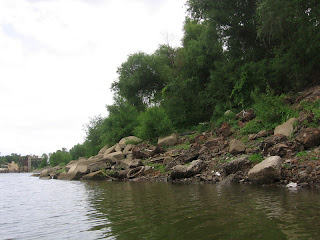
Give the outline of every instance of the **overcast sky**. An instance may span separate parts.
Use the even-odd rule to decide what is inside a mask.
[[[85,133],[82,126],[89,122],[89,118],[100,114],[105,117],[107,113],[105,106],[112,104],[112,93],[109,88],[112,82],[117,79],[116,69],[126,60],[128,55],[140,51],[151,53],[155,51],[160,44],[166,43],[166,36],[169,36],[170,45],[179,46],[183,35],[183,23],[186,15],[185,0],[0,0],[0,148],[1,156],[13,153],[17,153],[22,155],[33,154],[39,155],[56,151],[64,147],[69,149],[76,144],[84,141]]]

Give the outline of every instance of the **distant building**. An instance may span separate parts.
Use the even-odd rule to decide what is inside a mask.
[[[22,172],[30,172],[34,169],[38,167],[42,160],[42,158],[37,157],[39,156],[30,155],[26,155],[28,156],[24,156],[20,157],[19,161],[20,169],[19,171]]]

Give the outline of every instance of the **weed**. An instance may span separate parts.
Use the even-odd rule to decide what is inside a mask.
[[[316,100],[312,102],[307,101],[303,101],[300,103],[303,107],[304,111],[306,111],[313,114],[315,118],[316,119],[320,120],[320,99]]]
[[[164,173],[165,171],[165,166],[161,164],[156,164],[155,166],[154,164],[154,169],[158,171],[160,171],[160,173]]]
[[[190,144],[186,143],[178,145],[171,147],[166,148],[168,149],[181,149],[186,150],[190,149]]]
[[[67,169],[63,168],[58,170],[55,172],[60,173],[67,171],[65,170]]]
[[[296,155],[296,157],[304,157],[308,156],[308,153],[305,151],[300,151],[302,152],[298,152]]]
[[[284,162],[283,167],[288,168],[290,167],[290,165],[286,163],[285,164]]]
[[[253,134],[260,132],[260,131],[265,129],[265,125],[260,121],[256,119],[253,120],[247,123],[244,127],[240,129],[240,134],[244,135]]]
[[[146,165],[152,167],[154,170],[159,171],[161,172],[159,173],[163,173],[166,172],[165,167],[164,165],[160,164],[153,163],[148,161],[144,161],[144,165]]]
[[[114,170],[110,170],[102,169],[101,171],[104,176],[117,177],[118,172]]]
[[[256,153],[258,154],[253,154],[250,156],[249,157],[249,161],[252,163],[258,163],[262,161],[263,159],[262,154],[260,153]]]
[[[314,116],[313,117],[312,121],[306,121],[308,120],[303,121],[302,125],[305,127],[309,127],[318,128],[320,123],[320,101],[319,99],[313,102],[305,101],[303,101],[300,103],[303,107],[303,111],[305,111],[310,114]]]

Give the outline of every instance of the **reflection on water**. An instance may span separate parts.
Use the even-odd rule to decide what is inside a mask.
[[[120,239],[255,239],[317,239],[320,234],[320,195],[318,191],[302,190],[291,192],[286,189],[240,185],[232,186],[225,186],[205,184],[189,184],[114,182],[80,182],[74,181],[42,180],[32,178],[25,174],[0,174],[0,239]]]

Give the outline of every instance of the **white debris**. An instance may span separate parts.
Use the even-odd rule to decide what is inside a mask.
[[[286,185],[286,187],[291,189],[296,188],[297,188],[298,184],[293,182],[290,182],[290,183]]]
[[[220,177],[221,175],[222,174],[217,171],[216,173],[213,169],[212,174],[217,176]]]

